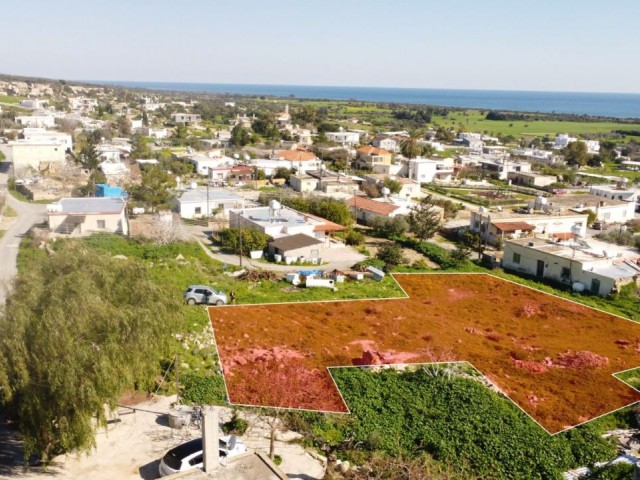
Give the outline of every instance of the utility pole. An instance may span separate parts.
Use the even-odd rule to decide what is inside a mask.
[[[240,216],[239,219],[239,265],[241,269],[243,265],[242,255],[243,243],[242,238],[243,240],[242,220],[242,216]],[[242,210],[241,215],[245,214]]]

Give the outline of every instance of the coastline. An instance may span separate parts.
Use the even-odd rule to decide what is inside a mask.
[[[461,109],[494,110],[526,113],[571,115],[618,119],[621,120],[640,119],[640,94],[628,93],[549,92],[492,90],[421,89],[413,88],[347,87],[243,84],[229,84],[161,82],[101,81],[84,81],[93,84],[162,92],[204,94],[274,98],[319,101],[354,101],[358,102],[415,105]]]

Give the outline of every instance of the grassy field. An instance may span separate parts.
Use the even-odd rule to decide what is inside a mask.
[[[13,96],[0,96],[0,103],[11,104],[13,104],[18,105],[21,101],[25,99],[25,97]]]
[[[640,130],[640,124],[626,124],[610,122],[562,121],[556,120],[506,121],[494,121],[485,119],[486,111],[470,109],[452,111],[445,117],[434,115],[430,126],[445,125],[457,130],[460,125],[467,131],[481,132],[491,135],[512,135],[516,137],[542,137],[548,135],[553,138],[557,133],[568,133],[572,135],[593,134],[607,134],[617,130]],[[347,118],[354,117],[363,121],[374,122],[375,126],[361,125],[349,125],[350,128],[367,129],[380,129],[376,126],[383,122],[392,123],[396,120],[393,118],[391,108],[381,108],[374,103],[342,101],[283,99],[277,103],[288,103],[293,110],[305,105],[311,105],[317,109],[326,109],[328,113],[328,120],[341,122]],[[632,138],[640,140],[640,137],[627,137],[618,141],[627,141]],[[274,99],[260,101],[273,103]]]
[[[640,130],[640,124],[624,124],[612,122],[554,121],[543,120],[539,121],[503,121],[485,120],[486,113],[476,110],[461,111],[451,112],[446,118],[434,116],[433,123],[450,126],[456,128],[461,124],[467,131],[482,132],[491,135],[512,135],[517,137],[526,136],[535,136],[542,137],[546,135],[553,137],[559,133],[568,133],[573,135],[588,134],[607,134],[619,129],[624,130]]]

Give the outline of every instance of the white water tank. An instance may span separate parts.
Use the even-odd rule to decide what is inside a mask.
[[[580,293],[586,290],[584,289],[586,288],[584,284],[580,282],[574,282],[572,285],[572,291]]]
[[[535,202],[535,209],[540,210],[544,209],[548,202],[547,198],[543,196],[537,196]]]
[[[189,188],[193,190],[197,189],[198,187],[198,186],[197,182],[191,182]]]

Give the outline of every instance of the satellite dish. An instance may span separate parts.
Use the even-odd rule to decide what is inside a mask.
[[[227,448],[228,452],[230,452],[235,448],[236,444],[236,437],[235,435],[231,435],[228,442]]]
[[[244,160],[246,161],[248,161],[252,158],[248,155],[244,155]]]
[[[237,160],[238,159],[240,158],[239,154],[235,153],[234,155],[233,153],[233,158]]]
[[[386,187],[383,187],[381,190],[382,195],[386,197],[387,196],[391,193],[390,189]]]

